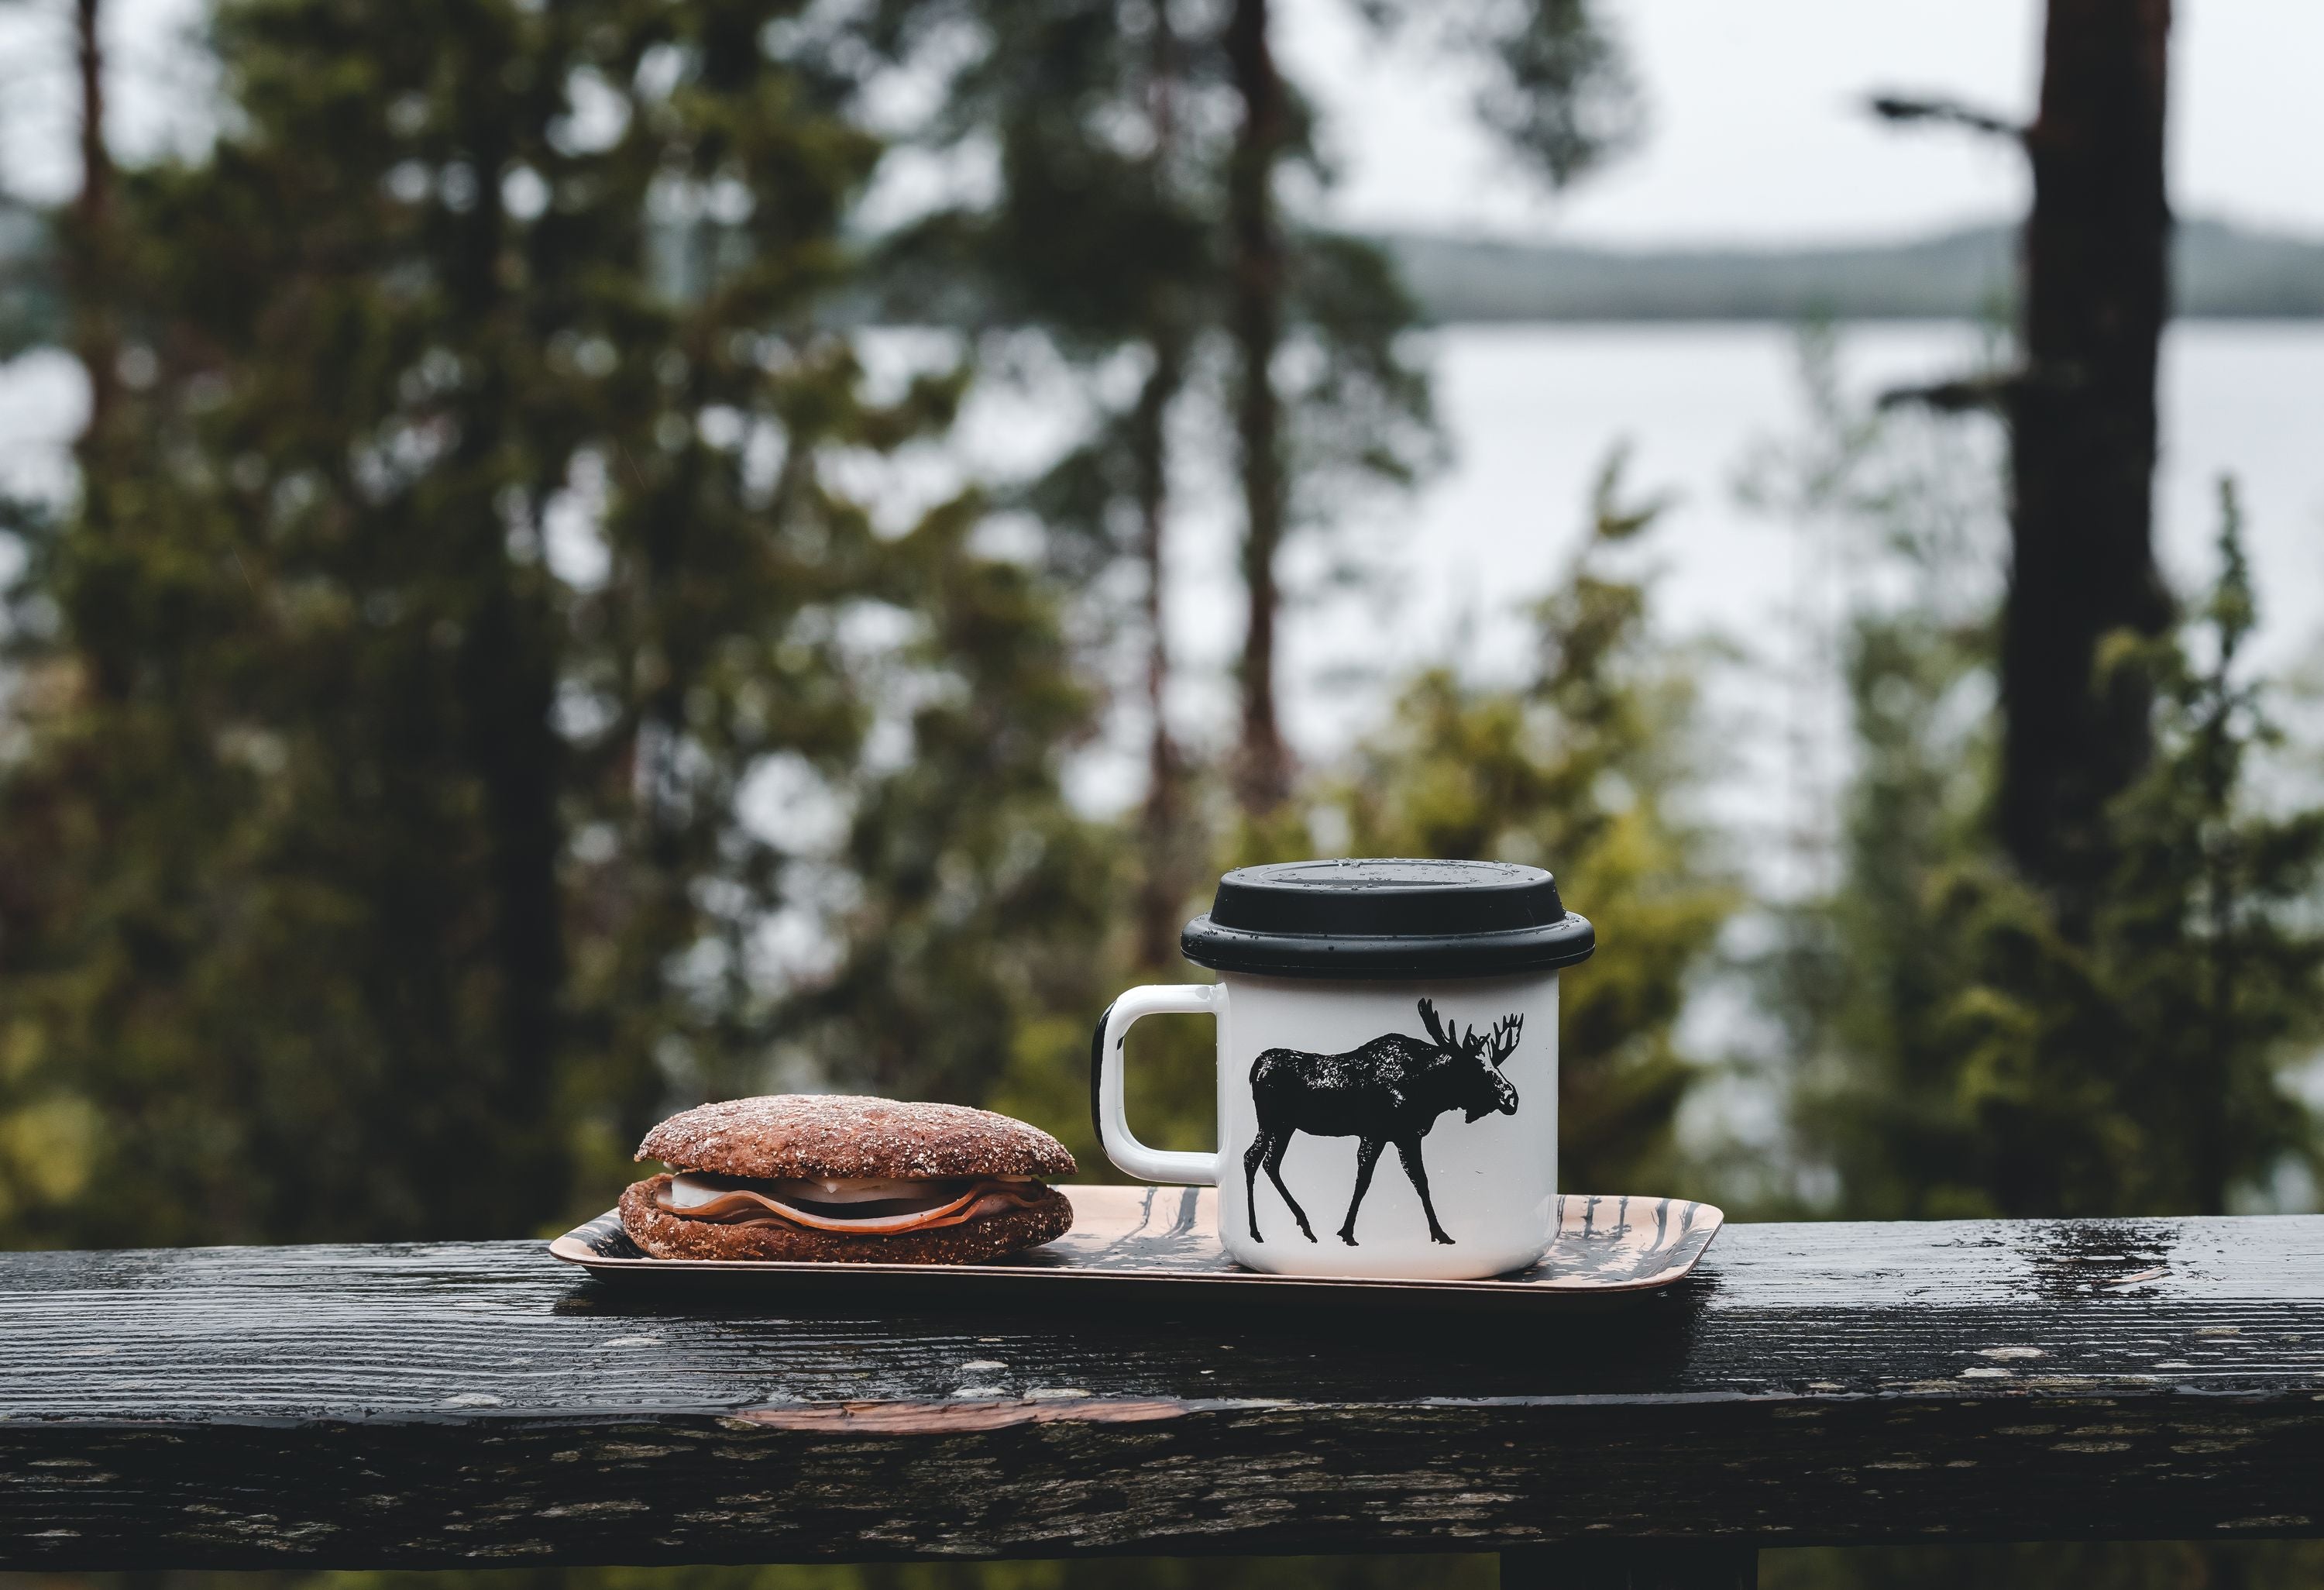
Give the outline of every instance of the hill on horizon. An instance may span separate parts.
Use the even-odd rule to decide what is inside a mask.
[[[1628,247],[1555,244],[1422,232],[1366,233],[1388,254],[1429,323],[1943,319],[2006,315],[2015,289],[2016,226],[1995,222],[1900,243],[1785,247]],[[2181,221],[2173,243],[2173,315],[2185,319],[2324,318],[2324,243],[2201,217]],[[0,363],[64,335],[65,312],[49,216],[0,200]],[[901,277],[851,290],[831,310],[835,324],[987,324],[973,290],[960,282],[908,271]]]
[[[1524,242],[1397,231],[1371,236],[1395,260],[1426,319],[1438,324],[1523,320],[1631,320],[1964,318],[2006,310],[2015,290],[2016,226],[1995,222],[1898,244],[1802,247],[1626,248]],[[2181,219],[2173,247],[2174,315],[2183,318],[2324,317],[2324,244],[2207,218]]]

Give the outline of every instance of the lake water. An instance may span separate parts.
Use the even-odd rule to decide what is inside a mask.
[[[1285,711],[1294,741],[1307,756],[1326,757],[1377,716],[1387,681],[1416,662],[1450,654],[1485,674],[1507,670],[1523,645],[1520,605],[1550,585],[1577,543],[1590,486],[1610,447],[1628,443],[1632,491],[1674,495],[1646,554],[1663,569],[1657,607],[1669,633],[1782,636],[1777,619],[1812,581],[1796,533],[1738,504],[1735,480],[1757,444],[1799,431],[1803,422],[1794,334],[1777,325],[1559,325],[1456,327],[1425,339],[1452,454],[1448,466],[1408,496],[1369,497],[1345,506],[1342,537],[1314,537],[1293,560],[1305,593],[1286,618]],[[2310,654],[2324,620],[2324,323],[2202,323],[2174,327],[2165,348],[2158,538],[2166,567],[2183,589],[2209,576],[2217,476],[2232,471],[2241,483],[2264,612],[2257,660],[2284,668]],[[1186,489],[1171,566],[1172,632],[1185,674],[1172,709],[1187,735],[1217,741],[1231,721],[1226,673],[1242,624],[1233,573],[1234,515],[1213,470]],[[55,491],[67,477],[63,449],[82,406],[77,373],[67,359],[37,355],[0,370],[0,485]],[[1847,384],[1862,391],[1964,369],[1978,353],[1973,327],[1936,323],[1865,325],[1844,332],[1840,365]],[[1028,385],[984,399],[964,430],[973,456],[1021,462],[1054,444],[1069,424],[1056,386],[1036,375]],[[1109,807],[1135,793],[1141,726],[1127,716],[1077,774],[1077,790],[1089,805]],[[1320,566],[1329,548],[1358,550],[1375,576],[1368,585],[1333,596]]]
[[[1457,455],[1450,468],[1409,502],[1395,555],[1405,571],[1387,624],[1304,625],[1294,678],[1387,644],[1406,657],[1441,649],[1472,612],[1488,630],[1511,602],[1546,587],[1575,546],[1589,487],[1609,447],[1629,442],[1631,490],[1676,495],[1658,530],[1662,614],[1672,627],[1751,633],[1793,596],[1797,576],[1790,531],[1738,504],[1735,483],[1757,444],[1795,434],[1805,425],[1794,335],[1779,326],[1462,328],[1434,338],[1440,405]],[[2223,471],[2238,476],[2265,612],[2263,652],[2278,662],[2307,648],[2324,621],[2324,325],[2303,323],[2181,325],[2167,344],[2163,382],[2164,454],[2158,488],[2158,544],[2168,571],[2184,587],[2209,577],[2216,523],[2214,484]],[[1886,324],[1845,333],[1840,364],[1849,386],[1867,391],[1965,367],[1978,352],[1969,327]],[[1308,734],[1324,733],[1327,716],[1312,702],[1301,715]],[[1490,654],[1490,638],[1469,642]]]
[[[1662,570],[1655,600],[1665,632],[1745,640],[1769,663],[1801,641],[1794,614],[1834,602],[1795,530],[1743,507],[1736,485],[1754,452],[1806,425],[1795,333],[1775,324],[1466,326],[1434,333],[1426,342],[1452,457],[1447,467],[1406,498],[1364,503],[1350,514],[1352,537],[1388,575],[1360,594],[1304,602],[1289,615],[1284,686],[1290,732],[1305,753],[1325,757],[1379,716],[1386,679],[1424,661],[1452,654],[1485,675],[1507,670],[1524,645],[1522,605],[1553,583],[1579,544],[1589,492],[1610,448],[1628,444],[1629,491],[1673,498],[1643,553]],[[2211,577],[2218,476],[2237,477],[2264,611],[2254,661],[2281,670],[2308,661],[2324,633],[2324,323],[2201,323],[2174,327],[2166,344],[2163,384],[2163,456],[2158,483],[2158,548],[2168,574],[2183,591]],[[1234,515],[1221,500],[1198,496],[1179,524],[1171,584],[1174,639],[1189,671],[1176,709],[1188,730],[1222,735],[1231,719],[1224,670],[1241,631],[1233,569]],[[1863,325],[1843,332],[1839,360],[1844,385],[1861,393],[1969,368],[1979,355],[1979,332],[1966,324]],[[1769,791],[1789,776],[1770,767],[1784,754],[1769,737],[1740,751],[1741,783],[1725,804],[1753,827],[1784,818]],[[1125,798],[1139,777],[1127,722],[1113,751],[1085,769],[1084,789],[1094,805]],[[1987,421],[1961,421],[1965,457],[1994,459],[1999,440]],[[1766,689],[1765,673],[1730,682],[1727,708],[1750,711],[1734,690]]]

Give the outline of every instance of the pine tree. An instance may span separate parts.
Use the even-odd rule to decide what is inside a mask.
[[[1555,871],[1572,906],[1591,918],[1609,952],[1562,975],[1560,1064],[1561,1186],[1591,1189],[1670,1185],[1676,1108],[1702,1067],[1682,1055],[1674,1031],[1679,1012],[1737,899],[1732,883],[1720,874],[1707,833],[1686,815],[1686,794],[1701,774],[1694,677],[1684,654],[1665,650],[1649,627],[1650,587],[1621,567],[1626,547],[1649,533],[1663,504],[1626,500],[1618,452],[1600,473],[1584,539],[1560,582],[1533,607],[1538,650],[1531,675],[1512,689],[1471,685],[1443,667],[1425,670],[1406,686],[1388,727],[1367,742],[1331,798],[1347,820],[1350,854],[1511,860]]]
[[[1078,379],[1093,421],[1059,459],[1010,494],[1048,530],[1054,565],[1084,591],[1100,636],[1127,630],[1141,643],[1136,669],[1147,724],[1148,787],[1139,818],[1132,957],[1142,967],[1173,961],[1185,902],[1204,863],[1191,755],[1173,730],[1166,590],[1173,513],[1184,468],[1175,438],[1205,336],[1215,319],[1219,279],[1201,110],[1217,93],[1215,55],[1199,36],[1183,37],[1170,7],[1157,0],[1095,0],[1064,5],[987,0],[978,8],[982,48],[958,68],[922,142],[939,151],[989,138],[998,148],[1000,184],[990,202],[936,211],[889,241],[884,265],[905,283],[890,299],[973,296],[973,319],[1005,337],[1035,328]],[[892,14],[880,40],[890,55],[911,59],[922,46],[916,7]],[[1117,563],[1135,566],[1135,596],[1123,603],[1106,577]],[[1125,356],[1137,369],[1126,398],[1115,393]]]
[[[1904,578],[1863,582],[1868,597],[1849,618],[1846,674],[1858,764],[1845,792],[1838,886],[1792,912],[1770,968],[1773,1011],[1788,1024],[1801,1151],[1837,1173],[1837,1207],[1859,1217],[2216,1213],[2314,1165],[2319,1143],[2285,1071],[2314,1043],[2324,946],[2307,909],[2324,871],[2324,811],[2264,806],[2251,790],[2253,764],[2276,742],[2264,684],[2248,677],[2242,652],[2255,609],[2232,491],[2222,491],[2218,582],[2181,631],[2152,642],[2119,637],[2098,664],[2139,674],[2154,753],[2144,773],[2105,809],[2102,841],[2117,862],[2080,921],[2052,894],[2026,883],[1990,827],[2000,755],[1985,703],[1998,663],[1993,592],[1974,572],[1990,556],[1978,515],[1948,498],[1965,471],[1957,457],[1924,472],[1902,458],[1901,422],[1843,406],[1826,411],[1842,437],[1818,449],[1822,507],[1863,541],[1866,560]]]
[[[1055,816],[1054,755],[1079,708],[1054,664],[1051,587],[967,546],[968,502],[899,538],[827,483],[831,453],[888,450],[946,422],[960,383],[934,377],[879,401],[821,307],[849,275],[842,226],[880,155],[796,6],[770,0],[554,6],[450,0],[393,13],[329,0],[232,0],[217,18],[231,116],[207,159],[122,174],[123,271],[105,309],[152,358],[154,381],[122,398],[119,456],[81,505],[41,537],[14,596],[23,678],[0,790],[0,989],[19,1238],[87,1242],[509,1234],[598,1206],[637,1132],[665,1104],[764,1082],[779,1033],[820,969],[785,965],[768,923],[803,920],[818,953],[848,955],[840,917],[926,908],[936,925],[1010,935],[1019,924],[958,899],[1019,876],[1020,834]],[[870,873],[751,806],[755,790],[788,770],[808,792],[854,806],[858,847],[909,857]],[[916,827],[889,820],[886,794],[934,764],[933,735],[1026,771],[989,787],[972,759]],[[957,1086],[1005,1060],[1001,1038],[958,1041]],[[916,667],[896,679],[863,633],[899,626]],[[826,1077],[859,1076],[853,1056],[815,1056]]]
[[[1946,122],[2015,141],[2025,153],[2034,192],[2022,242],[2019,367],[1901,394],[1954,407],[1991,405],[2006,419],[2011,446],[2011,573],[2000,632],[2001,763],[1993,821],[2024,877],[2056,898],[2068,932],[2086,937],[2118,857],[2107,849],[2107,807],[2138,780],[2149,756],[2152,698],[2137,672],[2100,669],[2100,657],[2118,631],[2152,639],[2169,628],[2172,607],[2153,557],[2152,488],[2157,446],[2155,393],[2162,333],[2169,311],[2168,258],[2172,225],[2163,169],[2171,0],[2049,0],[2043,32],[2043,69],[2038,116],[2026,126],[1947,101],[1882,97],[1873,106],[1891,120]]]

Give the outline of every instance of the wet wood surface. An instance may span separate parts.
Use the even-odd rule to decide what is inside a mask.
[[[1955,1539],[2232,1538],[2324,1534],[2324,1217],[2132,1222],[1729,1225],[1690,1280],[1621,1308],[1475,1317],[1245,1308],[1186,1313],[813,1313],[774,1296],[684,1295],[594,1282],[531,1243],[0,1254],[0,1567],[60,1568],[767,1561],[960,1555],[1518,1549],[1562,1541],[1759,1544]]]

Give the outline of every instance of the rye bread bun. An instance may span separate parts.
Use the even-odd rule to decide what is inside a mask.
[[[1069,1231],[1074,1216],[1065,1196],[1052,1188],[1031,1206],[927,1232],[890,1236],[834,1234],[787,1225],[735,1225],[683,1218],[655,1208],[653,1196],[672,1179],[660,1174],[628,1187],[618,1205],[624,1230],[641,1250],[655,1258],[909,1264],[962,1264],[993,1259],[1056,1239]]]
[[[635,1156],[639,1160],[658,1160],[678,1169],[752,1178],[857,1178],[1053,1177],[1074,1174],[1076,1162],[1060,1142],[1038,1128],[997,1113],[944,1104],[899,1103],[872,1096],[785,1094],[708,1104],[671,1116],[649,1132]]]

